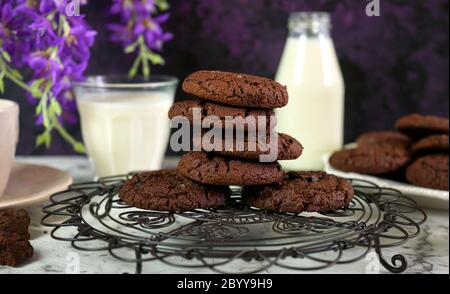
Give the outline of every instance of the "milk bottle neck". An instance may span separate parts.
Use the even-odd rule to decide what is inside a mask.
[[[312,38],[321,36],[325,37],[329,37],[331,28],[330,17],[328,13],[324,12],[295,12],[290,15],[288,24],[289,32],[289,37],[296,37],[303,36],[312,37]]]

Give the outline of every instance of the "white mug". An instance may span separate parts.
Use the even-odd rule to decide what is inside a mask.
[[[16,147],[18,140],[19,118],[19,108],[17,103],[9,100],[0,99],[0,197],[2,196],[6,187],[14,160]]]

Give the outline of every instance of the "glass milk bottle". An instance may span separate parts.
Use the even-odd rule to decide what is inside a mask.
[[[341,148],[343,144],[344,100],[344,84],[333,43],[329,33],[330,29],[330,18],[328,13],[316,12],[300,12],[291,14],[289,21],[289,33],[276,76],[276,80],[287,87],[289,95],[289,101],[287,106],[276,110],[279,131],[293,136],[301,142],[304,147],[303,155],[298,159],[290,161],[281,161],[282,166],[289,170],[323,170],[322,155]]]

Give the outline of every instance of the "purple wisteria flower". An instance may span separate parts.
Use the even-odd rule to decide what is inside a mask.
[[[163,58],[154,51],[161,52],[164,42],[169,41],[173,36],[172,34],[164,31],[162,25],[170,18],[168,13],[158,15],[158,13],[167,9],[168,5],[167,0],[113,0],[113,4],[110,9],[110,13],[119,16],[119,23],[112,23],[107,26],[112,31],[111,41],[119,43],[123,46],[126,53],[137,53],[137,57],[129,73],[129,77],[134,77],[137,73],[138,68],[142,65],[142,73],[147,78],[150,72],[149,63],[156,64],[164,64]]]
[[[90,29],[82,16],[68,15],[66,10],[71,0],[43,0],[37,1],[15,0],[0,0],[1,7],[0,14],[0,48],[1,52],[0,65],[2,69],[0,73],[0,80],[3,84],[2,78],[7,77],[26,90],[30,102],[36,105],[36,124],[42,125],[44,131],[37,139],[38,145],[43,144],[49,146],[51,139],[50,132],[55,129],[80,152],[84,150],[81,144],[75,141],[63,128],[63,122],[75,122],[75,103],[71,88],[73,82],[84,80],[83,74],[87,66],[90,56],[90,48],[93,44],[96,32]],[[21,77],[15,68],[19,68],[25,66],[32,70],[32,79],[27,83],[22,82]],[[87,1],[80,1],[84,5]]]
[[[76,141],[64,128],[64,123],[74,123],[76,119],[76,106],[71,83],[83,80],[90,56],[90,49],[93,44],[96,33],[87,24],[83,15],[69,15],[68,8],[75,3],[70,0],[0,0],[0,94],[3,90],[5,77],[26,90],[28,99],[36,108],[36,124],[44,130],[37,138],[37,144],[49,146],[51,142],[51,132],[55,130],[74,147],[76,151],[84,152],[84,146]],[[164,43],[172,38],[172,34],[164,31],[162,26],[169,18],[169,14],[160,14],[168,8],[167,0],[111,0],[110,13],[118,17],[118,22],[107,26],[112,32],[111,40],[122,44],[126,53],[136,53],[137,57],[128,75],[134,77],[141,66],[144,77],[148,77],[150,73],[150,64],[163,64],[164,60],[157,52],[161,51]],[[26,68],[31,72],[31,79],[25,83],[19,71]],[[76,1],[83,6],[87,0]]]
[[[0,13],[0,42],[2,42],[0,45],[5,49],[13,45],[13,36],[11,35],[14,31],[14,27],[13,20],[14,15],[13,11],[12,6],[10,3],[6,3],[1,6]]]
[[[32,44],[26,41],[20,42],[20,40],[28,40],[30,36],[30,32],[27,28],[30,23],[30,19],[27,14],[25,9],[20,5],[13,7],[14,1],[2,1],[0,7],[0,48],[9,54],[11,58],[11,62],[16,66],[20,66],[22,63],[22,57],[28,54],[32,48]],[[25,2],[24,1],[15,1],[19,3]]]

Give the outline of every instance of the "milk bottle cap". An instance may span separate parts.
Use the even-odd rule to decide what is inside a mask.
[[[331,26],[330,17],[329,13],[325,12],[295,12],[290,15],[289,19],[288,26],[291,32],[302,33],[317,34],[322,33],[326,33],[330,30]]]

